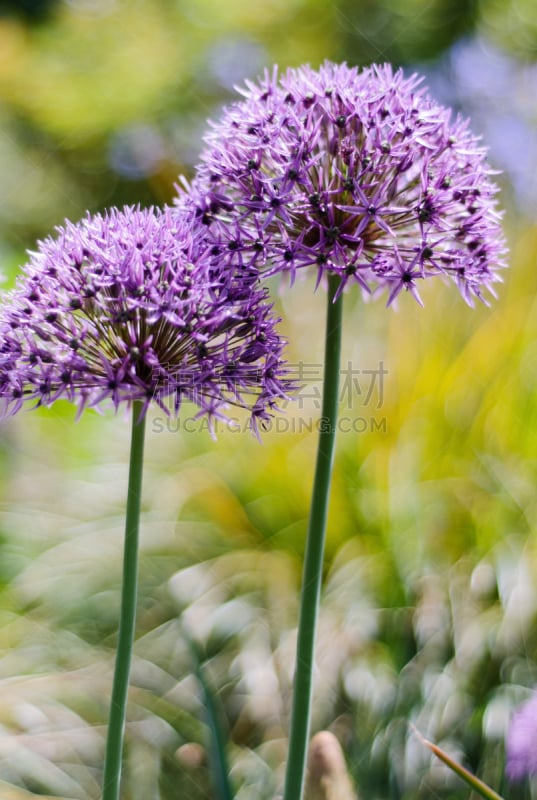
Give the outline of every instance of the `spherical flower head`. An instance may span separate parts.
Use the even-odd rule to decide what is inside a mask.
[[[517,709],[512,716],[509,726],[506,739],[506,774],[512,780],[519,780],[537,774],[537,693],[532,698]]]
[[[45,406],[62,397],[77,403],[80,409],[110,401],[116,409],[121,405],[143,400],[143,413],[153,401],[168,412],[177,413],[183,400],[193,401],[208,416],[218,415],[228,402],[250,409],[254,426],[266,419],[288,388],[282,358],[283,342],[276,332],[271,307],[253,275],[243,270],[240,275],[222,261],[219,267],[209,263],[192,217],[169,209],[162,211],[127,208],[87,217],[77,224],[67,223],[33,253],[15,289],[6,295],[0,314],[0,391],[6,413],[17,411],[27,398]]]
[[[405,288],[419,300],[419,281],[438,274],[453,277],[467,303],[498,280],[497,269],[503,266],[505,250],[495,198],[497,191],[481,145],[462,118],[455,118],[426,94],[417,75],[407,77],[387,65],[358,69],[326,62],[317,72],[307,66],[290,70],[279,78],[277,69],[242,90],[244,99],[227,107],[206,138],[206,146],[193,184],[180,191],[179,206],[195,202],[215,254],[231,249],[238,264],[292,274],[304,266],[315,265],[321,278],[325,273],[339,273],[343,286],[352,278],[366,291],[387,287],[389,303]]]

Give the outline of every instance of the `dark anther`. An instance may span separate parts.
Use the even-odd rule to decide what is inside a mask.
[[[45,321],[50,323],[54,323],[57,319],[57,313],[55,312],[49,312],[45,314]]]
[[[305,108],[309,108],[313,104],[315,99],[313,93],[309,93],[304,96],[303,100],[303,104]]]
[[[19,389],[13,389],[12,394],[13,399],[19,399],[23,396],[23,392]]]
[[[374,205],[370,205],[367,209],[367,213],[371,216],[373,216],[377,213],[377,209]]]
[[[239,247],[239,242],[235,240],[233,240],[228,243],[228,249],[231,251],[236,251]]]
[[[136,247],[138,250],[142,250],[144,245],[140,242],[139,241],[136,245]]]
[[[48,382],[44,382],[39,385],[39,392],[43,394],[48,393],[50,387]]]
[[[286,249],[283,254],[284,261],[289,262],[293,260],[293,253],[290,249]]]
[[[341,129],[345,128],[346,124],[346,117],[343,115],[341,115],[336,118],[336,126]]]
[[[130,358],[134,361],[138,360],[140,357],[140,349],[134,346],[129,349],[129,354]]]
[[[134,312],[128,309],[124,309],[117,314],[114,321],[119,324],[124,324],[130,321],[134,318]]]
[[[446,176],[442,179],[441,184],[440,183],[441,188],[445,189],[449,188],[452,184],[452,179],[450,176]]]
[[[366,168],[368,167],[371,162],[371,158],[367,156],[366,156],[362,158],[361,162],[363,167]]]
[[[284,101],[286,103],[290,103],[294,104],[295,102],[293,95],[290,93],[289,93],[285,96]]]
[[[386,154],[390,153],[391,149],[391,145],[386,141],[382,143],[381,148],[382,153]]]
[[[348,265],[345,269],[345,273],[347,276],[351,276],[355,274],[356,272],[356,266],[354,265]]]
[[[80,299],[81,298],[73,298],[70,300],[69,307],[73,310],[77,310],[81,308],[82,307],[82,303]]]
[[[211,214],[207,212],[206,212],[201,216],[201,221],[203,225],[208,226],[211,224],[212,220]]]
[[[264,248],[263,242],[260,240],[256,240],[253,244],[253,250],[256,252],[263,252]]]
[[[427,259],[431,258],[433,254],[433,250],[429,247],[424,247],[422,251],[422,255],[423,259]]]
[[[334,226],[326,230],[326,236],[327,240],[331,242],[335,242],[339,238],[340,230],[338,227]]]
[[[404,284],[408,284],[412,283],[413,277],[411,273],[407,271],[405,271],[402,275],[402,281]]]
[[[352,178],[346,178],[343,183],[343,186],[345,190],[349,191],[353,191],[355,186],[354,181]]]
[[[257,127],[251,126],[249,128],[248,126],[247,133],[250,135],[257,135],[258,133]]]
[[[316,206],[320,205],[320,196],[318,193],[314,193],[310,195],[308,199],[311,205]]]
[[[272,197],[270,201],[270,205],[272,208],[276,208],[280,207],[281,203],[280,199],[276,197]]]
[[[61,375],[61,380],[64,384],[68,384],[70,382],[71,378],[71,373],[67,371],[63,371]]]
[[[37,354],[33,353],[32,352],[29,356],[29,363],[33,365],[34,365],[39,362],[37,361],[39,360]]]
[[[325,254],[322,253],[318,255],[316,259],[316,263],[319,265],[323,265],[327,263],[327,258]]]
[[[70,348],[74,350],[77,350],[80,346],[80,342],[78,338],[74,337],[75,338],[70,339],[69,344],[68,342]]]
[[[210,252],[212,256],[217,256],[221,253],[221,249],[218,245],[214,245],[211,249]]]
[[[421,206],[417,210],[418,220],[423,223],[428,222],[432,219],[434,209],[429,198],[427,198]]]
[[[295,180],[298,178],[299,174],[297,170],[293,168],[291,168],[288,172],[288,178],[291,180]]]
[[[247,169],[249,170],[253,170],[257,168],[257,161],[254,159],[249,159],[247,163]]]
[[[114,390],[115,389],[118,387],[117,381],[113,379],[112,379],[108,381],[107,385],[108,389]]]
[[[198,346],[198,356],[201,358],[205,358],[208,356],[209,352],[207,347],[204,343],[200,343]]]

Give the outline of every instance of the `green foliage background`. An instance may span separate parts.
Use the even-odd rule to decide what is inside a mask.
[[[339,434],[319,640],[314,725],[337,733],[362,798],[464,798],[467,789],[426,753],[409,728],[409,721],[510,798],[532,797],[532,787],[505,784],[503,739],[509,714],[537,682],[537,493],[537,343],[535,206],[528,198],[531,172],[512,180],[509,171],[502,181],[512,264],[493,306],[469,310],[451,285],[427,285],[423,310],[405,295],[396,311],[347,293],[343,365],[387,370],[382,396],[353,395],[340,409],[347,429]],[[475,47],[484,71],[500,62],[518,79],[513,85],[530,151],[535,135],[531,85],[537,48],[537,17],[532,0],[433,0],[425,4],[416,0],[267,0],[257,4],[234,0],[83,0],[13,3],[0,2],[0,253],[11,282],[27,248],[63,221],[112,204],[169,202],[178,173],[192,174],[206,120],[233,95],[232,85],[270,65],[318,64],[326,58],[361,64],[385,60],[427,72],[437,90],[453,94],[455,104],[482,124],[484,108],[468,95],[452,60],[461,47]],[[127,738],[125,800],[215,798],[207,755],[207,719],[187,637],[195,639],[227,733],[233,780],[240,800],[274,797],[282,784],[299,584],[316,437],[304,422],[319,415],[312,396],[289,407],[260,445],[245,433],[221,430],[216,442],[200,427],[179,428],[154,414],[149,424],[143,524],[140,607]],[[98,795],[117,618],[129,427],[126,418],[87,413],[75,424],[73,408],[59,404],[48,410],[19,414],[0,428],[0,796],[7,798],[47,796],[94,800]],[[288,292],[274,286],[293,365],[310,364],[319,386],[324,297],[307,277]],[[499,98],[487,106],[488,131],[497,131],[505,115]],[[521,147],[507,130],[498,155]]]

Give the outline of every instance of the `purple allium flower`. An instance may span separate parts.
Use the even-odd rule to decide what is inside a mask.
[[[242,270],[240,275],[222,261],[219,267],[209,264],[192,217],[172,210],[161,211],[127,208],[85,218],[80,223],[58,228],[56,238],[47,238],[31,256],[15,289],[6,295],[0,314],[0,390],[6,414],[16,412],[27,398],[45,406],[62,397],[77,403],[80,409],[109,400],[115,408],[138,399],[144,401],[143,412],[153,400],[167,411],[177,413],[183,399],[193,401],[211,417],[228,403],[250,408],[254,430],[265,419],[289,386],[281,358],[283,343],[275,331],[275,322],[265,293],[256,283],[257,276]]]
[[[519,780],[537,773],[537,693],[531,699],[516,709],[509,723],[506,740],[506,774],[512,780]]]
[[[216,257],[231,251],[234,263],[295,275],[296,269],[315,264],[320,278],[326,273],[340,273],[343,285],[353,278],[365,291],[386,287],[390,304],[404,287],[419,300],[418,281],[436,274],[453,277],[467,303],[499,280],[496,270],[504,265],[505,247],[495,200],[497,189],[478,140],[469,130],[466,122],[435,102],[426,93],[418,76],[405,77],[401,70],[394,73],[389,65],[359,69],[327,62],[317,72],[306,66],[279,75],[276,68],[257,84],[248,82],[242,100],[230,105],[206,137],[206,148],[192,186],[180,191],[179,204],[195,203]]]

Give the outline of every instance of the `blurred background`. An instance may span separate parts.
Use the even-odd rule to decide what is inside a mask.
[[[467,115],[490,148],[490,160],[499,171],[512,262],[494,305],[470,310],[453,287],[429,281],[423,310],[406,294],[396,310],[347,294],[339,441],[329,526],[316,675],[314,727],[336,733],[362,799],[467,798],[467,789],[431,757],[408,727],[411,723],[510,799],[537,797],[537,786],[504,782],[504,736],[510,713],[537,685],[537,397],[536,216],[537,205],[537,14],[533,0],[263,0],[12,0],[0,0],[0,256],[8,287],[35,241],[67,218],[125,203],[162,204],[171,201],[178,174],[192,175],[207,119],[234,96],[232,86],[272,65],[320,64],[325,58],[359,64],[388,61],[425,74],[433,95]],[[288,724],[299,584],[316,442],[324,299],[307,279],[276,299],[290,343],[288,361],[303,370],[304,390],[259,443],[246,432],[220,430],[217,441],[185,411],[180,425],[152,415],[148,428],[139,613],[126,744],[125,800],[218,800],[210,760],[211,694],[226,740],[238,800],[271,800],[281,788]],[[51,409],[18,414],[0,427],[0,795],[11,800],[41,796],[97,800],[117,624],[129,433],[128,419],[88,412],[75,424],[73,408],[58,403]]]

